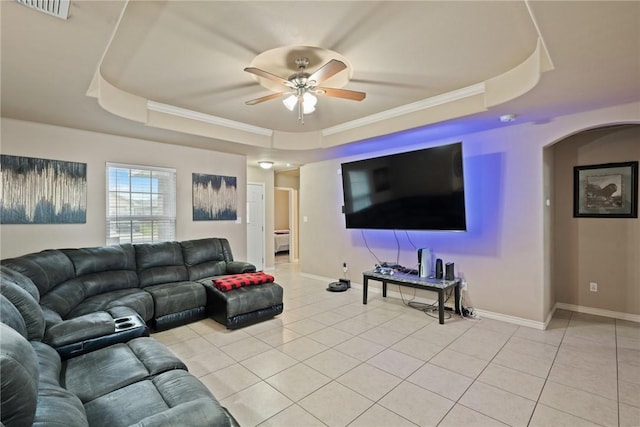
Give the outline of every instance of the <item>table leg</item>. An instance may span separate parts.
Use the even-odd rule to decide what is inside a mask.
[[[384,281],[382,283],[382,289],[383,293],[382,296],[385,297],[387,296],[387,283],[388,282]]]
[[[368,279],[365,275],[365,277],[363,277],[363,304],[367,305],[367,297],[368,283]]]
[[[438,291],[438,298],[439,310],[438,308],[439,314],[439,324],[444,324],[444,290],[440,289]]]
[[[455,313],[459,315],[461,315],[462,314],[461,309],[461,297],[460,282],[457,283],[454,288],[455,304]]]

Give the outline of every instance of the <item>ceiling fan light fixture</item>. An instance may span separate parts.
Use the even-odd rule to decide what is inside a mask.
[[[309,114],[315,111],[315,105],[317,104],[317,100],[316,96],[309,92],[305,92],[302,98],[303,106],[303,113],[305,114]]]
[[[305,46],[293,48],[289,47],[273,49],[257,56],[250,66],[243,69],[258,79],[258,83],[276,93],[244,102],[248,105],[254,105],[277,98],[281,99],[286,108],[290,111],[296,111],[299,123],[304,124],[304,116],[314,112],[318,101],[316,95],[359,101],[365,99],[366,93],[339,88],[348,83],[353,71],[347,66],[346,59],[334,52],[323,49]],[[310,62],[307,56],[300,56],[294,61],[298,71],[285,78],[256,66],[257,59],[284,57],[287,63],[292,53],[300,50],[314,52],[318,51],[324,53],[316,55],[317,59],[329,56],[333,57],[311,73],[306,72]],[[327,88],[317,86],[330,79],[333,87]],[[281,86],[284,86],[289,89],[283,92]]]
[[[259,161],[258,163],[261,168],[267,170],[272,168],[274,164],[274,162],[270,161]]]
[[[285,106],[289,111],[293,111],[298,102],[298,98],[296,94],[290,94],[290,95],[286,97],[283,99],[283,103]]]

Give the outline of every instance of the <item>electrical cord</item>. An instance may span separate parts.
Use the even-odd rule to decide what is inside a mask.
[[[414,289],[413,295],[410,300],[406,301],[402,292],[401,286],[398,286],[399,291],[403,304],[414,309],[422,311],[427,315],[434,318],[439,318],[439,315],[430,314],[439,310],[439,306],[438,302],[429,304],[417,302],[415,301],[416,295],[416,290]],[[409,272],[407,268],[400,266],[399,262],[400,252],[400,244],[396,230],[393,230],[394,237],[397,245],[396,264],[394,267],[403,272]],[[363,228],[361,231],[361,236],[366,248],[375,259],[377,264],[380,265],[386,264],[381,261],[370,248],[366,239]],[[416,247],[405,229],[405,235],[415,251]],[[450,300],[453,290],[450,289],[443,304],[445,304]],[[451,319],[451,313],[445,313],[445,319]]]
[[[407,238],[407,239],[412,246],[414,250],[414,251],[418,249],[411,239],[407,230],[405,230],[405,234]]]
[[[439,318],[439,314],[437,315],[431,314],[439,310],[439,304],[436,302],[430,304],[422,303],[415,301],[416,295],[416,291],[414,287],[414,289],[412,298],[409,300],[405,300],[402,291],[401,286],[398,286],[399,293],[404,304],[409,307],[423,312],[427,315],[433,318]],[[443,303],[446,304],[450,299],[453,292],[452,290],[449,290]],[[445,312],[445,320],[452,318],[451,313]]]
[[[400,243],[397,235],[396,230],[393,230],[393,234],[396,241],[397,250],[396,253],[396,265],[399,265],[400,255]]]
[[[365,246],[374,258],[376,260],[376,264],[380,264],[381,265],[382,263],[371,249],[368,244],[365,237],[363,228],[362,230],[361,228],[361,236],[365,245]]]

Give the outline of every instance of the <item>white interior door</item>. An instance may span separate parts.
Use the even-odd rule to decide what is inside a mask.
[[[248,183],[247,190],[247,261],[255,265],[258,270],[264,270],[265,254],[265,232],[264,225],[265,221],[264,198],[264,184],[258,183]]]

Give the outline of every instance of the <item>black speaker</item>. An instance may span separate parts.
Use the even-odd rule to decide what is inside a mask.
[[[443,263],[442,259],[438,259],[440,258],[436,259],[435,278],[438,279],[442,279],[443,277]]]
[[[445,279],[448,280],[454,280],[455,275],[454,268],[454,263],[452,262],[448,262],[450,263],[446,263],[445,268]]]

